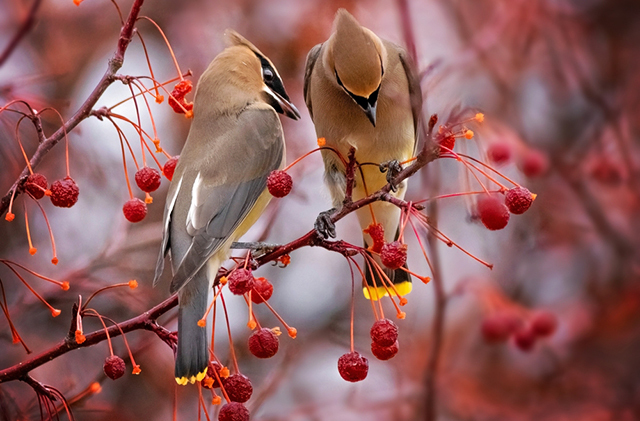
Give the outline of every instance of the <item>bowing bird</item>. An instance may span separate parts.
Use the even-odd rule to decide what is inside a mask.
[[[361,171],[357,170],[353,193],[354,201],[375,192],[387,184],[400,169],[399,163],[411,158],[416,151],[419,115],[422,107],[422,96],[419,83],[410,59],[403,48],[377,36],[370,30],[360,25],[356,19],[344,9],[339,9],[335,17],[332,34],[327,41],[314,47],[307,56],[304,86],[304,98],[319,138],[325,138],[326,146],[336,149],[346,159],[350,148],[355,147],[355,158],[361,165]],[[322,150],[325,169],[325,181],[332,197],[334,209],[321,213],[315,227],[326,237],[335,235],[335,229],[328,217],[335,209],[341,207],[345,197],[346,181],[344,164],[332,151]],[[384,202],[375,202],[371,206],[358,209],[357,214],[362,230],[367,229],[374,220],[383,226],[385,243],[397,239],[401,211],[394,205]],[[402,295],[411,291],[411,277],[401,268],[394,270],[384,268],[386,274],[395,285],[396,290]],[[381,279],[367,268],[366,276],[367,284],[375,289],[363,288],[365,296],[376,299],[387,294]],[[394,187],[392,193],[399,198],[404,198],[407,186],[407,180]],[[390,170],[386,175],[380,171],[379,164],[385,164]],[[365,233],[364,243],[367,248],[372,242]]]
[[[234,31],[228,30],[225,34],[228,46],[209,65],[198,81],[195,93],[192,123],[169,189],[164,212],[162,244],[156,268],[154,286],[158,281],[163,270],[165,255],[170,253],[173,276],[170,287],[171,293],[178,293],[179,303],[177,352],[175,366],[175,379],[180,385],[204,379],[209,359],[206,329],[197,324],[204,315],[211,298],[213,284],[221,264],[230,257],[230,246],[254,224],[272,198],[265,187],[270,171],[283,168],[285,158],[285,145],[282,127],[277,112],[298,121],[300,115],[289,99],[277,70],[270,60],[250,42]]]

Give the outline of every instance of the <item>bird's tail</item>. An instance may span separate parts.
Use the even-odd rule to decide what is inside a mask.
[[[185,385],[189,382],[194,383],[203,379],[206,373],[209,357],[207,342],[207,329],[198,325],[198,321],[202,319],[207,307],[210,288],[207,276],[207,269],[203,268],[179,291],[178,338],[178,344],[175,365],[175,377],[178,384]]]
[[[378,271],[370,266],[372,265],[366,265],[365,272],[365,279],[367,285],[363,287],[363,292],[366,299],[370,299],[377,300],[389,294],[394,295],[399,295],[403,296],[411,292],[412,288],[412,282],[410,274],[401,268],[393,270],[383,266],[378,256],[372,256],[380,267],[388,279],[393,283],[393,287],[388,285],[388,281],[384,280]],[[408,269],[405,262],[404,269]]]

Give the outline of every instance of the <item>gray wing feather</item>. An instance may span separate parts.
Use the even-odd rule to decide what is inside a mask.
[[[309,91],[311,82],[310,80],[315,64],[317,60],[320,55],[322,44],[318,44],[310,50],[307,56],[305,68],[304,85],[303,90],[305,101],[311,117],[313,120],[312,104]]]
[[[176,201],[181,184],[183,180],[181,177],[176,183],[172,183],[167,196],[163,219],[163,228],[162,243],[157,261],[153,283],[154,288],[159,281],[161,275],[163,271],[165,257],[169,249],[170,235],[170,223],[171,219],[170,216]]]
[[[405,51],[401,51],[399,57],[407,78],[410,98],[410,101],[414,123],[414,132],[416,141],[414,147],[414,154],[417,147],[418,132],[421,119],[423,100],[420,82],[415,70],[415,65]]]

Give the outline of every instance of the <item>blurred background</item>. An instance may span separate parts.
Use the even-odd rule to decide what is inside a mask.
[[[146,1],[141,14],[152,18],[164,29],[183,71],[192,70],[194,83],[215,55],[224,48],[223,31],[232,27],[256,44],[276,65],[291,98],[304,116],[298,123],[284,117],[288,163],[316,146],[315,133],[302,96],[305,57],[310,48],[328,38],[336,9],[343,7],[379,36],[405,46],[408,21],[412,28],[425,102],[424,116],[437,113],[443,123],[458,110],[483,111],[485,123],[467,125],[477,134],[472,141],[460,139],[455,147],[485,161],[538,195],[531,209],[495,233],[473,220],[473,197],[442,199],[431,211],[441,231],[472,254],[495,265],[491,271],[457,249],[441,244],[430,252],[444,290],[437,313],[434,281],[425,285],[416,280],[400,325],[400,352],[392,361],[377,361],[370,352],[369,330],[374,320],[369,303],[357,293],[355,305],[355,348],[370,360],[369,378],[355,385],[341,380],[337,370],[337,357],[348,351],[351,278],[345,258],[322,249],[306,248],[293,253],[288,268],[264,267],[255,272],[275,284],[271,305],[299,332],[296,340],[281,335],[280,352],[271,360],[258,360],[247,351],[247,310],[243,299],[229,295],[227,305],[240,368],[253,382],[254,394],[248,405],[254,420],[640,420],[640,73],[640,3],[634,0],[305,0],[169,1]],[[55,235],[60,263],[53,267],[46,225],[36,204],[17,198],[14,222],[0,221],[0,256],[72,285],[67,293],[26,274],[29,283],[63,314],[55,319],[9,270],[0,266],[7,306],[17,330],[36,354],[50,348],[68,334],[72,303],[105,285],[137,279],[139,288],[108,291],[91,302],[94,309],[119,322],[139,314],[168,297],[168,279],[156,289],[150,287],[161,234],[162,209],[168,184],[165,179],[143,223],[127,223],[120,208],[128,198],[117,133],[111,124],[90,117],[70,133],[70,168],[80,188],[79,202],[71,209],[54,208],[48,199],[41,200]],[[115,7],[107,0],[86,0],[77,8],[71,0],[43,0],[36,13],[35,25],[0,69],[0,106],[19,97],[36,109],[53,106],[68,119],[96,86],[116,46],[120,25]],[[33,377],[73,398],[97,380],[103,389],[71,406],[77,420],[173,420],[175,388],[172,351],[149,331],[126,334],[142,374],[125,376],[115,382],[103,376],[102,365],[109,352],[106,342],[67,354],[33,371]],[[285,244],[310,230],[318,213],[331,207],[320,157],[316,152],[293,168],[294,191],[273,203],[245,238]],[[512,312],[525,322],[542,309],[557,316],[557,330],[525,351],[513,339],[493,344],[482,333],[483,322],[501,312]],[[410,180],[407,200],[420,200],[440,194],[477,190],[476,182],[454,160],[438,160]],[[4,196],[25,165],[15,137],[16,115],[0,113],[0,191]],[[40,419],[34,390],[19,382],[0,384],[0,420]],[[164,104],[150,102],[162,147],[172,156],[180,153],[190,122]],[[178,75],[162,38],[149,22],[139,21],[137,27],[144,37],[156,78],[164,82]],[[33,0],[0,0],[0,50],[5,47],[27,15]],[[28,358],[22,346],[12,343],[9,324],[0,318],[0,370]],[[51,181],[65,177],[64,144],[59,142],[38,168]],[[188,386],[177,391],[177,420],[198,418],[197,388]],[[133,40],[119,74],[149,75],[139,39]],[[407,235],[410,268],[421,275],[432,276],[413,233]],[[338,237],[359,245],[361,235],[354,215],[338,223]],[[129,96],[129,88],[115,82],[98,102],[97,107],[114,105]],[[37,147],[37,135],[30,124],[21,124],[19,133],[29,157]],[[215,352],[223,362],[230,363],[226,333],[218,323]],[[24,222],[25,205],[38,254],[30,257]],[[262,305],[254,308],[262,324],[273,328],[279,323]],[[55,113],[44,114],[47,136],[60,126]],[[114,110],[133,120],[136,116],[131,100]],[[159,321],[175,331],[175,309]],[[121,336],[113,340],[116,354],[127,356]],[[86,319],[86,332],[101,328],[96,320]],[[434,336],[435,314],[442,323],[442,335]],[[495,149],[509,155],[505,161],[495,160]],[[150,130],[150,122],[143,107],[142,126]],[[117,1],[125,15],[132,1]],[[122,125],[135,147],[136,133]],[[385,309],[391,319],[395,312],[388,300]],[[136,170],[129,158],[129,175]]]

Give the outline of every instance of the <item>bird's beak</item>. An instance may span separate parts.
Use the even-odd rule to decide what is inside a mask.
[[[269,101],[270,105],[274,107],[277,112],[285,115],[290,118],[294,120],[300,120],[300,114],[296,107],[292,103],[277,92],[272,89],[268,86],[265,86],[264,89],[268,96],[271,101]]]
[[[372,105],[368,104],[366,108],[362,108],[365,114],[371,123],[375,128],[376,124],[376,117],[377,103]]]

